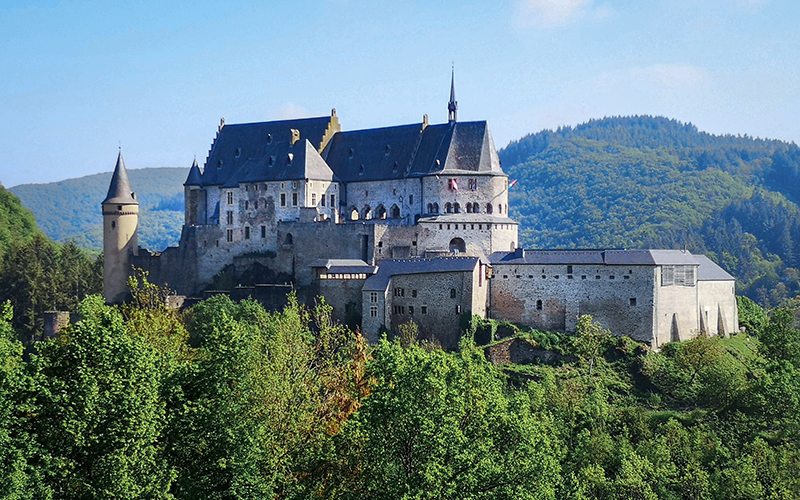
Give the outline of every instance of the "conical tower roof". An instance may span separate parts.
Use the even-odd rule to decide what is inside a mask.
[[[138,201],[134,198],[126,167],[120,151],[117,160],[115,170],[112,177],[107,196],[102,203],[105,204],[109,203],[124,204],[134,204],[138,205]]]
[[[195,158],[192,166],[188,175],[187,179],[184,184],[184,186],[198,186],[202,185],[202,176],[197,162]]]

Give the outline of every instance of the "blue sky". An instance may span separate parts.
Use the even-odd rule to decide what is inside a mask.
[[[451,63],[455,63],[459,120],[488,120],[498,148],[528,133],[612,115],[653,114],[689,121],[707,132],[741,134],[800,142],[800,2],[785,0],[583,0],[437,1],[401,2],[334,0],[281,2],[59,1],[31,2],[0,0],[0,180],[7,188],[22,183],[53,181],[112,170],[120,143],[129,168],[190,165],[195,154],[202,165],[221,117],[231,123],[326,115],[334,106],[345,130],[419,122],[427,112],[432,123],[445,122]]]

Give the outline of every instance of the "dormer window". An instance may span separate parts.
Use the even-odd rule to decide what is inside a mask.
[[[355,149],[351,148],[349,150],[349,157],[351,160],[354,156],[354,150]]]
[[[292,163],[293,159],[293,153],[288,153],[287,158],[287,163],[290,164]]]
[[[397,162],[394,162],[393,165],[393,170],[392,168],[393,173],[397,173],[398,169],[398,165]]]
[[[220,169],[222,169],[223,163],[223,161],[222,160],[218,160],[217,167],[218,171]]]
[[[362,163],[359,167],[359,175],[363,175],[365,170],[363,165]]]
[[[385,155],[389,155],[391,150],[391,149],[390,145],[387,144],[385,148]]]
[[[267,134],[267,136],[266,140],[267,144],[271,144],[272,142],[272,136],[271,134]]]
[[[274,156],[270,156],[268,160],[268,166],[272,167],[274,164]]]
[[[241,148],[237,148],[235,152],[235,157],[238,158],[241,156]]]

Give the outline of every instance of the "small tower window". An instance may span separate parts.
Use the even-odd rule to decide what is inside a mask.
[[[272,142],[272,136],[271,134],[267,134],[267,141],[266,139],[267,144],[271,144]]]
[[[364,166],[362,163],[359,167],[359,175],[363,175],[364,173]]]
[[[349,150],[349,157],[351,160],[354,156],[354,150],[355,149],[351,148]]]
[[[542,300],[537,300],[536,305],[536,309],[540,311],[543,309],[543,305]]]
[[[241,156],[241,148],[237,148],[235,153],[235,157],[238,158]]]
[[[116,225],[116,222],[115,221],[111,221],[111,228],[114,229],[115,229]]]

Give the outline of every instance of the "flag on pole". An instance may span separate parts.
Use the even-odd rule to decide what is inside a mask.
[[[518,180],[514,179],[516,180],[511,181],[509,185],[509,188],[513,187],[518,181]]]
[[[450,188],[455,191],[458,191],[457,179],[450,179]]]

